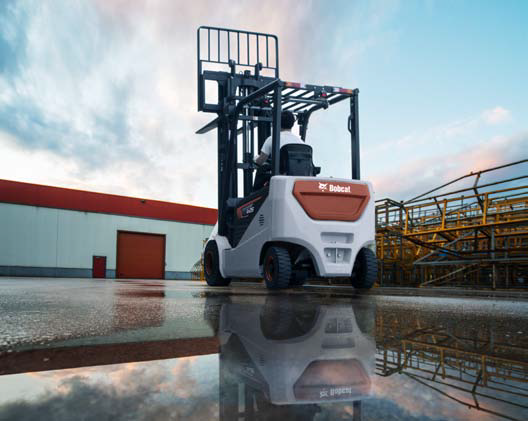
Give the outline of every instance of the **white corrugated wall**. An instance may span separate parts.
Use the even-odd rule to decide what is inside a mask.
[[[213,226],[106,214],[0,203],[0,267],[30,267],[92,269],[92,255],[107,256],[107,270],[116,270],[116,243],[118,230],[162,234],[166,234],[166,272],[189,272],[193,264],[199,259],[202,247],[202,240],[210,234]]]

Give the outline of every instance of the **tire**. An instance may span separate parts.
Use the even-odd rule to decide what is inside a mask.
[[[291,276],[290,285],[291,286],[295,287],[299,287],[303,286],[308,278],[308,272],[306,271],[293,271]]]
[[[285,294],[269,294],[266,299],[265,304],[262,306],[260,314],[260,325],[262,334],[266,339],[273,340],[288,340],[303,336],[312,330],[316,325],[319,314],[319,306],[315,305],[307,300],[305,296]]]
[[[372,288],[377,278],[377,260],[373,251],[367,248],[362,248],[357,254],[352,273],[351,279],[351,283],[355,288],[366,289]]]
[[[287,295],[269,295],[266,299],[265,303],[261,310],[260,317],[260,324],[262,333],[266,339],[275,340],[281,340],[288,339],[290,331],[295,319],[291,298]]]
[[[215,335],[218,335],[220,321],[220,317],[221,309],[223,305],[229,305],[231,302],[230,293],[229,291],[223,292],[214,291],[214,292],[208,291],[210,292],[205,292],[205,302],[203,315],[203,319],[209,326],[213,331]]]
[[[287,250],[283,247],[273,246],[268,249],[264,258],[263,266],[264,278],[266,285],[268,289],[283,289],[289,287],[292,272],[292,268],[290,256]]]
[[[206,281],[209,286],[227,286],[231,283],[231,279],[222,277],[219,267],[219,258],[218,247],[215,241],[209,241],[206,246],[204,253],[204,272]]]

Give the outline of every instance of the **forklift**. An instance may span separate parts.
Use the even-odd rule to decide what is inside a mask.
[[[219,420],[248,419],[265,419],[309,420],[317,419],[320,412],[326,410],[337,415],[346,406],[352,409],[352,420],[361,420],[362,402],[372,396],[376,346],[374,338],[375,316],[375,303],[360,296],[353,299],[331,304],[314,301],[304,294],[270,294],[266,296],[236,298],[221,305],[216,332],[220,343],[219,362]]]
[[[302,285],[308,279],[341,279],[357,288],[372,288],[377,276],[377,262],[375,254],[375,217],[374,194],[371,183],[360,180],[359,128],[358,123],[358,90],[322,85],[313,85],[284,81],[279,78],[279,48],[277,35],[205,26],[197,29],[198,111],[216,114],[215,118],[196,132],[201,135],[215,129],[217,133],[218,181],[218,220],[205,246],[203,254],[205,278],[209,286],[228,286],[232,279],[264,279],[268,289],[281,289]],[[305,143],[286,144],[281,148],[281,115],[285,110],[293,113],[298,125],[300,138],[306,142],[308,124],[313,113],[347,100],[350,108],[347,126],[351,141],[351,179],[317,177],[321,170],[312,163],[312,147]],[[269,162],[257,167],[253,158],[270,136],[272,145]],[[262,181],[255,184],[254,177]]]

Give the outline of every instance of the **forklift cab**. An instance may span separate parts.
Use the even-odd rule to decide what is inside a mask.
[[[204,250],[204,270],[209,285],[217,286],[228,285],[231,278],[265,278],[268,288],[282,288],[301,283],[305,276],[358,278],[357,286],[371,287],[375,277],[373,189],[370,183],[360,181],[358,111],[358,90],[283,81],[279,76],[279,52],[277,36],[269,34],[203,26],[197,30],[198,74],[198,111],[216,114],[215,118],[196,132],[200,135],[216,129],[218,162],[218,222]],[[300,138],[305,142],[309,122],[313,113],[343,101],[348,101],[350,112],[347,125],[351,143],[351,179],[313,179],[321,170],[312,163],[312,148],[305,144],[287,144],[280,148],[281,124],[281,111],[290,111],[296,116]],[[259,169],[252,160],[270,135],[272,139],[270,163]],[[351,273],[358,256],[362,264]]]

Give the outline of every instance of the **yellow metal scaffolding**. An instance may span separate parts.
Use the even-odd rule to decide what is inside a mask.
[[[191,278],[192,280],[201,281],[205,281],[204,266],[203,257],[203,253],[202,253],[199,260],[195,263],[191,269]],[[207,239],[203,239],[203,245],[202,249],[204,248],[207,241]]]
[[[498,170],[527,167],[528,159],[518,162],[469,174],[405,202],[399,202],[389,199],[377,201],[376,211],[377,231],[377,253],[380,264],[379,280],[381,285],[427,286],[446,285],[467,285],[489,287],[524,287],[528,280],[528,175],[502,179],[484,184],[478,184],[483,174],[491,175]],[[466,184],[463,188],[445,193],[441,191],[456,182]]]
[[[524,334],[512,336],[512,330],[483,328],[482,324],[478,322],[472,324],[466,321],[462,324],[455,318],[442,320],[442,326],[436,321],[428,319],[427,315],[422,313],[412,314],[402,311],[378,309],[376,319],[376,329],[375,333],[377,346],[376,373],[381,376],[403,375],[432,390],[462,405],[508,419],[519,419],[511,414],[528,410],[528,343]]]

